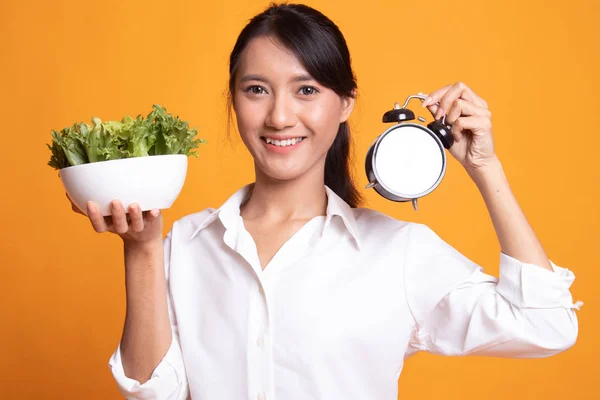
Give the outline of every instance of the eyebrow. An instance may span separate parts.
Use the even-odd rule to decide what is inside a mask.
[[[249,75],[245,75],[240,79],[240,83],[243,83],[249,81],[258,81],[266,83],[270,82],[268,80],[268,79],[260,75],[250,74]],[[297,82],[312,81],[315,79],[309,75],[305,74],[300,74],[293,77],[290,81],[291,82]]]

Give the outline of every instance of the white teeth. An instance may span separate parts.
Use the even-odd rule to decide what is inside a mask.
[[[266,143],[275,145],[276,146],[283,147],[297,144],[303,140],[303,138],[299,137],[301,138],[295,138],[283,140],[277,140],[269,138],[265,138]]]

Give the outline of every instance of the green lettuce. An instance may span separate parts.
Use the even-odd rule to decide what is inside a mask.
[[[159,105],[153,105],[153,110],[145,117],[139,115],[134,119],[127,115],[120,121],[109,121],[103,122],[97,117],[92,118],[92,126],[85,123],[76,123],[59,131],[52,130],[52,144],[46,144],[52,153],[48,165],[55,169],[60,169],[81,164],[136,157],[175,154],[183,154],[197,157],[195,150],[200,143],[207,143],[202,139],[196,139],[197,129],[190,129],[187,122],[174,117]]]

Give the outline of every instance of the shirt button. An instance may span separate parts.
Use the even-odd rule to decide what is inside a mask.
[[[261,336],[257,339],[256,343],[258,347],[262,347],[264,344],[264,340],[263,336]]]
[[[260,392],[262,393],[258,393],[257,398],[257,400],[266,400],[266,395],[265,397],[264,393]]]

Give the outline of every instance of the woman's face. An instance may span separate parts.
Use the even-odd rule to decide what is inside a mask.
[[[264,36],[251,40],[242,54],[236,75],[233,97],[233,106],[236,114],[238,127],[243,141],[253,156],[257,172],[275,180],[290,180],[311,172],[322,175],[317,169],[323,171],[327,152],[334,140],[340,123],[346,121],[352,110],[355,101],[351,98],[341,97],[332,90],[324,87],[311,77],[296,57],[286,49]]]

